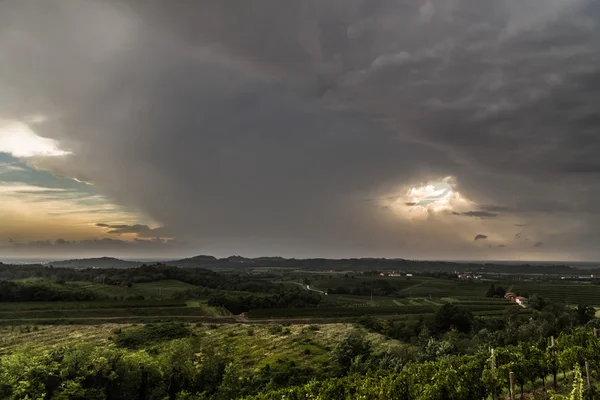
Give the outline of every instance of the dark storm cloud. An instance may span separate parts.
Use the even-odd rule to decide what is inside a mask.
[[[483,240],[487,239],[489,237],[483,234],[477,234],[474,239],[474,241]]]
[[[480,204],[479,209],[483,211],[491,212],[495,213],[496,212],[500,212],[511,211],[510,207],[494,205],[481,205]]]
[[[56,139],[75,154],[67,159],[35,160],[36,165],[90,182],[123,204],[146,213],[179,236],[235,247],[250,241],[264,252],[276,252],[283,247],[309,253],[315,246],[342,251],[359,246],[367,251],[400,251],[397,238],[412,230],[406,223],[378,214],[359,200],[365,196],[386,196],[397,186],[455,174],[461,193],[482,206],[462,215],[500,221],[513,215],[526,215],[528,221],[541,221],[549,215],[592,224],[597,219],[599,187],[595,168],[600,147],[595,104],[600,100],[600,42],[596,25],[600,6],[583,0],[475,1],[310,0],[286,4],[274,0],[178,2],[149,1],[51,0],[44,6],[33,0],[17,0],[0,3],[0,52],[8,62],[0,63],[0,115],[21,119],[38,112],[50,118],[35,131]],[[424,225],[422,240],[438,231]]]
[[[169,235],[166,229],[161,227],[157,228],[151,228],[147,225],[138,224],[132,225],[119,224],[115,225],[105,224],[100,223],[95,226],[108,228],[111,229],[106,232],[109,234],[115,234],[119,235],[124,234],[135,234],[139,237],[144,238],[152,238],[169,236]]]
[[[486,218],[494,218],[498,216],[498,214],[486,211],[467,211],[469,212],[455,213],[455,214],[469,217]]]

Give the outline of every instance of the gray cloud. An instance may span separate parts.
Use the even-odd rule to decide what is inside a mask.
[[[487,211],[467,211],[469,212],[455,213],[455,214],[469,217],[488,218],[493,218],[498,216],[498,214]]]
[[[474,241],[483,240],[487,239],[489,237],[483,234],[477,234],[474,239]]]
[[[147,238],[170,237],[172,236],[166,228],[162,227],[155,228],[151,228],[147,225],[137,224],[133,225],[119,224],[113,224],[97,223],[96,226],[110,229],[106,232],[109,234],[121,235],[122,234],[136,234],[140,238]]]
[[[108,254],[120,257],[142,257],[146,256],[163,257],[175,256],[182,253],[193,254],[185,242],[155,238],[146,240],[137,238],[133,241],[126,241],[114,239],[92,239],[77,241],[71,241],[59,238],[55,240],[22,242],[13,242],[0,246],[0,254],[4,257],[19,257],[30,258],[38,253],[46,257],[62,257],[66,254],[81,256],[103,256]]]
[[[483,206],[462,215],[486,218],[481,224],[500,224],[506,217],[523,216],[542,239],[550,217],[564,222],[564,237],[583,235],[586,229],[571,222],[598,223],[597,155],[600,150],[595,105],[598,99],[600,42],[595,21],[600,14],[600,6],[588,1],[532,0],[526,3],[503,0],[491,2],[459,1],[310,0],[283,5],[274,0],[188,2],[175,5],[160,1],[54,0],[52,8],[42,13],[34,0],[13,0],[0,4],[0,51],[8,61],[0,66],[0,115],[21,119],[36,112],[47,115],[49,121],[34,128],[41,134],[56,139],[74,155],[64,159],[34,160],[36,166],[92,183],[122,204],[143,212],[164,225],[176,236],[232,253],[245,245],[261,253],[323,254],[340,255],[350,251],[402,255],[414,248],[411,242],[399,244],[399,236],[426,243],[420,254],[476,254],[465,227],[462,245],[432,217],[418,229],[392,215],[390,210],[365,206],[363,196],[388,196],[394,188],[450,175],[457,177],[461,194]],[[579,248],[589,257],[600,256],[594,248]]]

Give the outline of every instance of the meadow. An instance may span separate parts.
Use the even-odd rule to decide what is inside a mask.
[[[559,335],[594,327],[593,310],[576,306],[595,303],[600,285],[521,283],[516,280],[494,281],[494,287],[544,297],[549,307],[524,308],[501,297],[486,297],[492,281],[464,281],[450,275],[391,277],[371,273],[337,274],[318,273],[266,274],[223,272],[155,265],[125,270],[78,270],[31,268],[34,277],[0,281],[0,373],[9,384],[0,385],[0,398],[18,400],[23,392],[31,398],[85,398],[209,399],[222,400],[266,393],[277,400],[283,394],[312,389],[301,385],[326,385],[337,394],[324,398],[337,398],[339,385],[351,388],[371,376],[381,377],[382,388],[388,386],[387,375],[407,380],[394,389],[398,393],[423,386],[410,381],[414,375],[430,381],[430,367],[435,365],[442,377],[460,370],[464,377],[479,382],[490,377],[481,374],[491,346],[504,346],[503,368],[515,368],[527,359],[552,361],[555,353],[546,350],[552,336],[567,347],[561,352],[567,372],[573,351]],[[555,375],[556,369],[540,370],[533,362],[529,369],[516,369],[526,390],[536,390],[548,374]],[[497,379],[478,386],[478,393],[502,392],[505,380]],[[432,388],[439,398],[454,386]],[[519,342],[532,344],[524,348],[518,347]],[[413,368],[411,374],[404,373],[406,367]],[[6,269],[5,275],[18,270]]]
[[[536,294],[553,302],[571,305],[584,304],[594,306],[600,306],[600,285],[588,283],[583,283],[579,284],[515,284],[512,290],[531,295]]]
[[[449,303],[458,305],[478,316],[502,318],[506,310],[517,305],[503,299],[484,297],[489,283],[422,277],[350,277],[320,275],[312,278],[311,287],[326,291],[328,285],[350,294],[336,294],[320,295],[322,302],[318,307],[284,308],[266,308],[250,309],[237,319],[223,306],[209,305],[208,297],[191,299],[184,299],[198,286],[173,279],[119,286],[87,281],[68,281],[61,285],[49,283],[53,287],[75,288],[92,293],[104,300],[84,301],[26,302],[0,302],[0,325],[29,324],[98,324],[116,322],[122,323],[168,321],[205,321],[213,318],[221,322],[241,321],[246,323],[283,320],[343,321],[368,316],[382,316],[393,319],[430,318],[439,307]],[[593,299],[598,298],[600,303],[600,287],[589,285],[582,292],[581,285],[523,285],[514,287],[562,301],[565,297],[572,300]],[[366,288],[392,290],[395,295],[384,296],[354,295],[352,291],[364,292]],[[25,284],[41,283],[39,279],[20,280]],[[286,282],[294,288],[306,288],[298,282]],[[239,296],[243,296],[243,292],[229,291]],[[267,296],[256,292],[256,297]]]

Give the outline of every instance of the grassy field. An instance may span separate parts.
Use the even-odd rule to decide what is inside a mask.
[[[124,301],[86,301],[52,302],[0,302],[0,315],[5,312],[36,310],[69,310],[92,309],[121,308],[142,308],[165,307],[183,307],[190,306],[190,302],[167,300],[128,300]]]
[[[526,292],[529,296],[536,294],[551,301],[565,304],[583,304],[595,306],[600,306],[600,286],[589,284],[566,284],[562,285],[556,284],[519,284],[513,286],[513,291]]]
[[[383,286],[393,288],[400,295],[404,297],[449,297],[466,296],[483,297],[489,287],[489,283],[485,282],[463,281],[424,277],[389,277],[373,276],[365,277],[357,276],[353,277],[333,276],[329,277],[325,276],[321,276],[311,280],[311,287],[322,290],[344,288],[350,291],[353,289],[363,287],[379,287]]]
[[[39,302],[17,303],[0,303],[0,325],[39,324],[101,323],[108,321],[121,322],[142,322],[146,320],[188,320],[203,319],[213,317],[226,317],[231,316],[230,312],[222,307],[208,306],[207,302],[198,300],[185,302],[181,301],[137,301],[125,300],[120,301],[68,302]]]
[[[374,305],[347,307],[328,307],[306,308],[270,309],[262,309],[252,310],[247,313],[248,318],[253,319],[288,318],[331,318],[358,317],[366,315],[382,315],[399,317],[411,315],[432,315],[441,305],[431,304],[430,301],[423,299],[421,304],[397,305],[390,299],[391,305],[379,306],[375,303]],[[475,314],[483,312],[487,315],[503,315],[506,309],[512,307],[520,307],[515,304],[506,301],[501,304],[477,304],[459,305]]]
[[[340,321],[346,318],[356,318],[367,315],[382,316],[398,319],[408,319],[431,316],[442,305],[452,303],[468,309],[476,316],[501,317],[508,307],[518,307],[506,300],[483,297],[488,287],[488,283],[470,282],[432,278],[382,277],[335,277],[320,276],[311,283],[312,287],[326,288],[326,284],[343,285],[348,288],[369,284],[375,280],[385,280],[401,292],[399,297],[340,295],[331,294],[323,297],[325,303],[315,308],[261,309],[246,312],[247,322],[283,319],[297,319],[296,323],[307,320],[324,321]],[[200,321],[212,318],[218,319],[229,318],[234,322],[231,313],[222,307],[210,307],[205,300],[173,300],[173,296],[196,287],[180,281],[168,280],[149,283],[135,284],[130,288],[87,282],[68,282],[67,284],[91,291],[113,299],[104,301],[68,302],[0,303],[0,325],[35,324],[82,324],[123,323],[172,320],[181,321]],[[530,295],[536,293],[552,301],[574,303],[583,302],[590,305],[600,305],[600,287],[591,285],[529,285],[514,285],[513,290],[527,291]],[[133,300],[142,296],[146,300]]]
[[[268,364],[275,365],[279,363],[292,361],[302,368],[329,368],[331,364],[330,352],[337,341],[354,328],[351,324],[340,323],[334,324],[280,326],[278,330],[268,325],[251,326],[238,324],[224,325],[198,324],[190,325],[202,341],[213,346],[215,350],[225,352],[242,361],[244,368],[251,370],[257,370]],[[26,326],[0,327],[0,355],[8,354],[20,348],[47,349],[52,346],[73,344],[83,341],[99,344],[110,344],[115,329],[127,330],[135,325],[111,324],[103,324],[95,326],[77,325],[53,326]],[[367,337],[378,354],[394,347],[403,346],[395,340],[387,339],[377,333],[367,333]]]
[[[175,280],[166,280],[154,282],[133,284],[132,288],[109,285],[104,285],[100,283],[84,282],[68,282],[69,285],[73,285],[105,296],[120,298],[129,298],[143,296],[146,298],[169,298],[176,294],[195,288],[196,286]]]
[[[373,284],[373,282],[385,282],[395,289],[405,289],[415,285],[417,283],[410,278],[402,277],[363,277],[357,276],[353,277],[333,276],[331,278],[324,276],[311,279],[311,286],[321,290],[332,289],[339,287],[350,289],[367,285]]]

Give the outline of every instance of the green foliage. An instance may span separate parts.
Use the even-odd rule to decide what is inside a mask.
[[[115,331],[116,337],[115,342],[117,346],[133,349],[151,344],[155,344],[162,341],[177,339],[191,336],[193,333],[189,327],[185,324],[167,323],[161,324],[149,324],[144,326],[123,331],[121,330]]]
[[[262,295],[247,293],[240,293],[222,292],[211,296],[208,301],[209,306],[221,306],[226,308],[234,314],[238,314],[255,309],[289,308],[314,307],[321,303],[321,298],[318,294],[298,288],[291,288],[272,295]]]
[[[474,322],[474,317],[470,312],[461,307],[451,304],[446,304],[437,310],[434,316],[433,328],[435,332],[442,333],[454,328],[461,332],[469,332],[472,330]]]
[[[496,286],[492,283],[490,287],[488,290],[485,295],[486,297],[495,298],[502,298],[506,294],[506,290],[502,287],[494,287]]]
[[[548,356],[556,352],[560,364],[570,371],[574,368],[573,379],[569,379],[570,395],[566,398],[553,393],[552,398],[563,400],[580,400],[592,398],[586,391],[579,365],[585,360],[594,364],[600,361],[600,341],[588,330],[581,329],[569,334],[562,334],[555,339],[555,346],[550,349],[545,341],[496,348],[493,357],[488,348],[476,351],[470,355],[456,355],[451,351],[438,351],[448,345],[457,346],[463,336],[452,331],[440,339],[427,340],[432,355],[420,361],[404,357],[400,351],[390,349],[380,355],[360,330],[352,330],[339,341],[332,354],[342,376],[334,378],[324,370],[300,364],[286,352],[251,371],[230,355],[226,345],[220,349],[216,345],[226,334],[211,340],[198,336],[173,339],[173,330],[168,334],[159,333],[167,326],[150,327],[158,336],[148,341],[144,348],[122,348],[112,344],[79,343],[74,345],[49,347],[41,351],[21,349],[0,358],[0,398],[9,400],[32,399],[57,400],[76,399],[110,399],[114,400],[137,399],[162,400],[166,399],[217,400],[244,398],[260,400],[298,399],[356,399],[465,400],[489,398],[494,392],[499,399],[506,387],[509,370],[514,372],[519,386],[533,383],[551,369]],[[325,328],[319,331],[306,329],[290,343],[313,343],[307,339],[323,335]],[[144,326],[113,331],[116,336],[149,328]],[[228,346],[239,340],[257,340],[258,333],[251,337],[235,334]],[[313,357],[312,353],[302,353],[302,357]],[[244,333],[244,327],[235,331]],[[281,331],[290,327],[280,326]]]
[[[92,300],[97,297],[94,293],[81,289],[76,289],[60,285],[41,282],[25,283],[13,281],[0,281],[0,302],[32,302],[77,301],[83,301]]]
[[[577,306],[577,316],[580,324],[585,324],[592,320],[595,316],[595,312],[596,312],[594,308],[587,305],[581,304]]]
[[[357,330],[353,330],[338,343],[332,353],[332,357],[342,373],[347,373],[353,364],[359,363],[369,358],[371,354],[372,350],[370,342],[366,339],[364,334]]]

